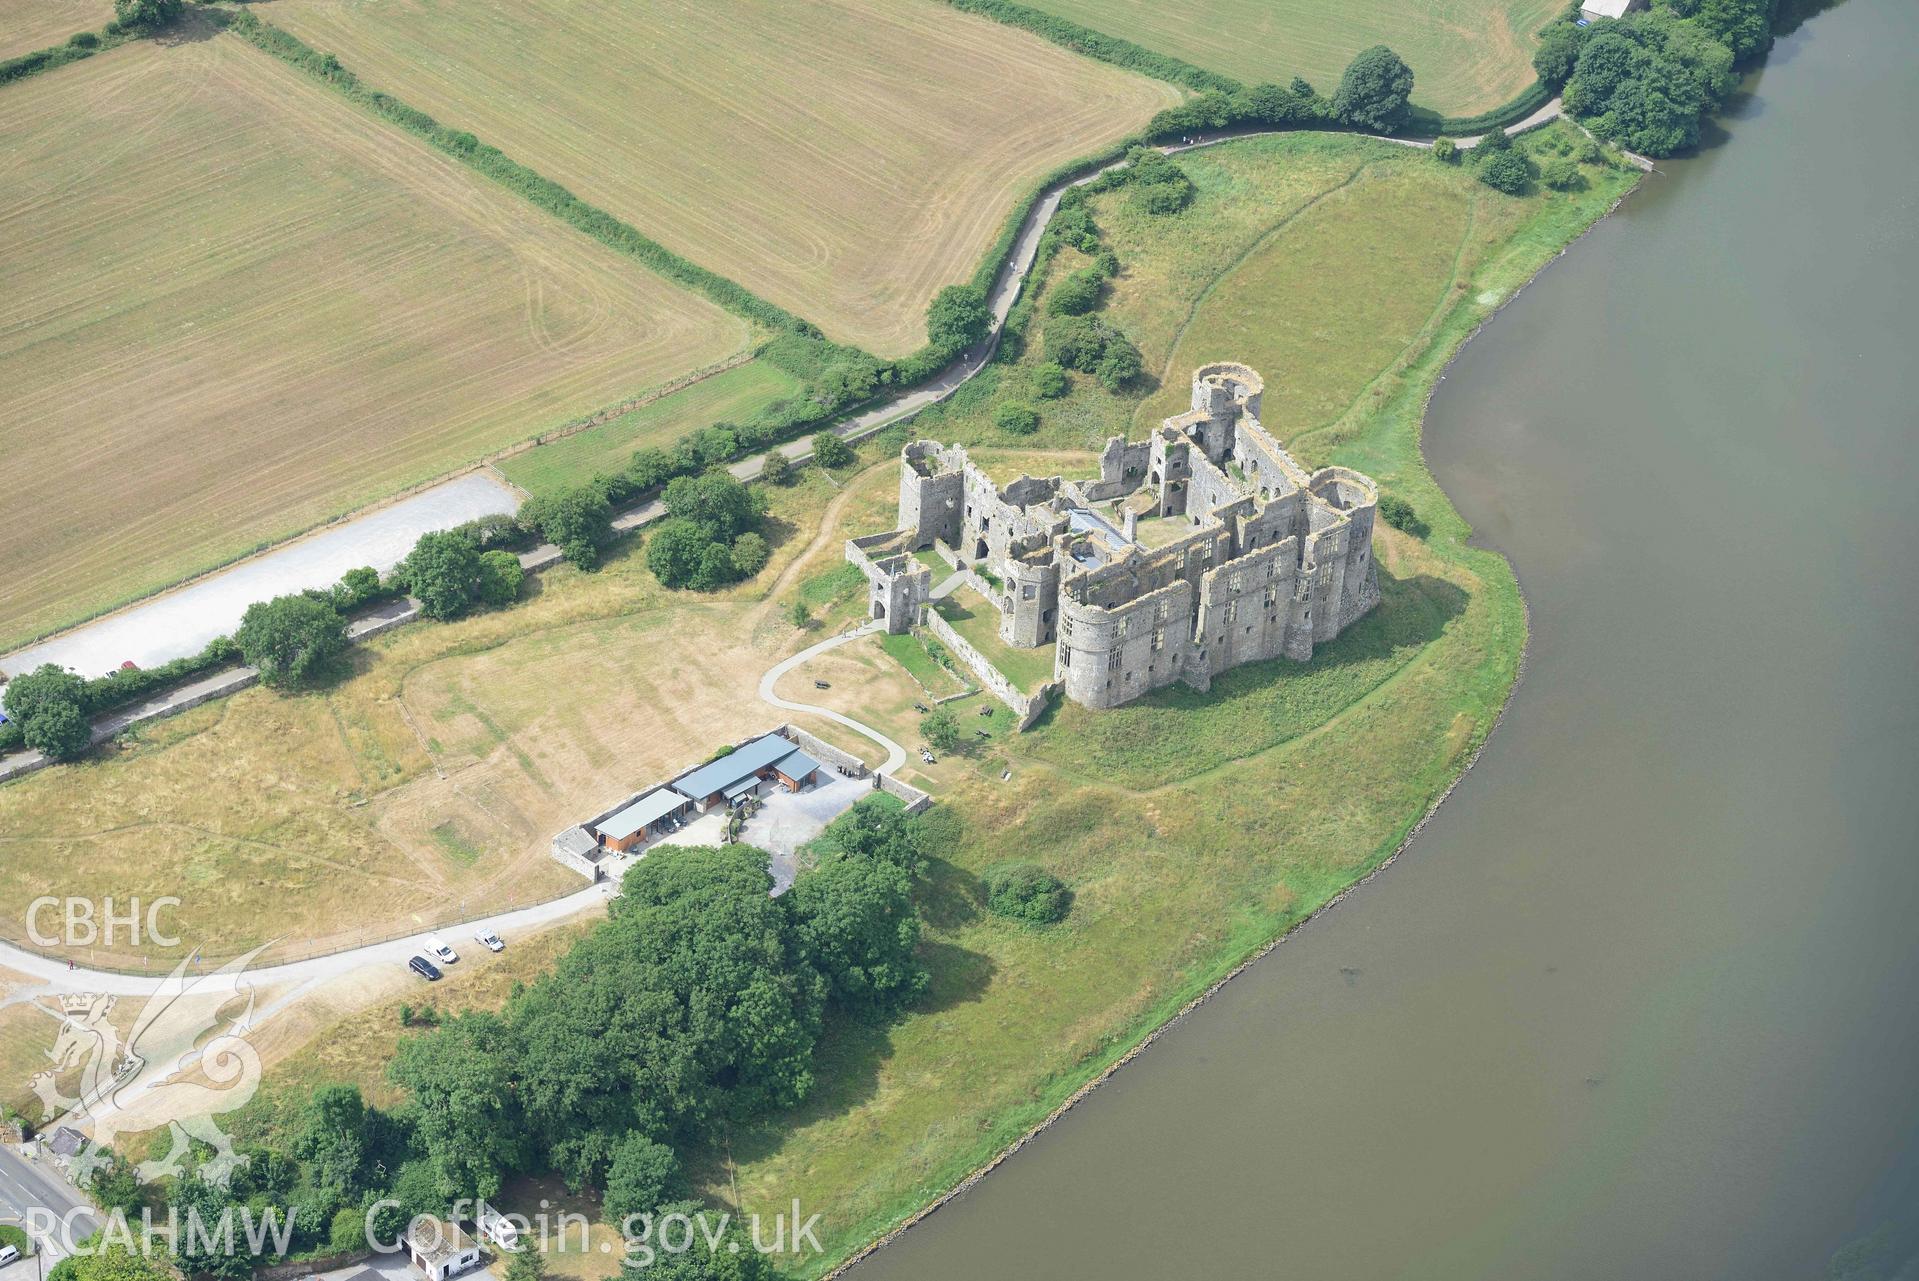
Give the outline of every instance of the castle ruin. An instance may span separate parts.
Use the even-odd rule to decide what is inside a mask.
[[[1369,477],[1339,466],[1306,473],[1258,421],[1263,380],[1245,365],[1217,362],[1195,371],[1191,410],[1166,419],[1145,441],[1107,440],[1095,479],[1021,478],[997,487],[960,447],[916,440],[902,450],[898,530],[849,541],[846,554],[868,577],[870,614],[896,633],[912,630],[930,604],[934,575],[913,553],[930,548],[962,572],[999,609],[999,635],[1009,646],[1055,646],[1054,676],[1068,697],[1091,708],[1115,707],[1177,680],[1204,692],[1217,674],[1244,663],[1282,656],[1301,662],[1380,601],[1371,545],[1378,491]]]

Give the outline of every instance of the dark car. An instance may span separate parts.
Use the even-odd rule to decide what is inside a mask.
[[[441,971],[432,963],[423,956],[416,955],[409,959],[408,965],[410,969],[428,981],[435,981],[441,978]]]

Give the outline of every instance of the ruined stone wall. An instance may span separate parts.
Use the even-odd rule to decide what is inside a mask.
[[[1062,598],[1057,670],[1069,698],[1092,708],[1114,707],[1181,679],[1191,642],[1196,594],[1191,582],[1182,579],[1108,610]]]
[[[1283,654],[1295,607],[1294,595],[1298,569],[1298,545],[1291,538],[1241,556],[1206,574],[1202,586],[1194,639],[1194,666],[1210,684],[1211,677],[1240,664],[1274,658]]]

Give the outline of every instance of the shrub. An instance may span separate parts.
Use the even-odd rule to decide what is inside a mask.
[[[1407,117],[1414,78],[1411,69],[1386,46],[1376,45],[1359,53],[1348,66],[1333,99],[1333,109],[1341,120],[1358,128],[1388,134],[1400,127]]]
[[[1165,183],[1148,183],[1135,186],[1130,199],[1133,206],[1146,213],[1157,216],[1163,216],[1181,212],[1190,202],[1194,189],[1188,180],[1185,184]]]
[[[1093,268],[1104,278],[1113,279],[1119,275],[1121,265],[1115,251],[1102,247],[1094,258]]]
[[[1028,405],[1015,402],[1006,402],[997,407],[994,417],[995,425],[1002,430],[1014,435],[1023,436],[1030,435],[1038,429],[1040,419],[1037,411]]]
[[[1055,399],[1067,395],[1070,390],[1070,382],[1063,367],[1055,361],[1043,361],[1033,367],[1029,376],[1029,382],[1034,394],[1043,399]]]
[[[5,710],[12,721],[19,726],[21,742],[53,760],[68,760],[84,751],[91,740],[87,712],[87,683],[77,675],[50,663],[14,678],[5,690]]]
[[[1099,306],[1104,287],[1104,277],[1095,269],[1088,267],[1071,272],[1054,284],[1047,295],[1046,310],[1051,315],[1082,315]]]
[[[356,609],[381,595],[383,591],[378,572],[368,565],[345,571],[332,593],[336,607],[344,611]]]
[[[812,439],[813,458],[823,468],[836,468],[850,465],[856,458],[854,450],[842,439],[829,430],[817,433]]]
[[[1521,153],[1507,148],[1488,154],[1477,166],[1477,174],[1481,183],[1510,195],[1522,195],[1530,185],[1532,173],[1530,164]]]
[[[1588,138],[1582,140],[1574,151],[1574,156],[1580,163],[1599,166],[1609,165],[1610,161],[1603,147],[1594,140]]]
[[[1549,188],[1560,191],[1570,191],[1584,188],[1586,182],[1577,162],[1567,157],[1556,157],[1542,166],[1540,179]]]
[[[67,42],[72,47],[84,49],[95,49],[100,43],[98,35],[90,31],[82,31],[72,35]]]
[[[804,630],[810,626],[812,620],[810,612],[804,601],[796,598],[789,602],[786,612],[787,619],[793,627]]]
[[[785,454],[776,449],[767,453],[763,460],[760,478],[764,483],[781,486],[791,485],[796,477],[795,470],[791,461]]]
[[[1095,372],[1105,347],[1107,327],[1091,317],[1071,317],[1049,324],[1045,331],[1045,352],[1052,362],[1065,368],[1087,373]]]
[[[1060,879],[1030,863],[1017,863],[989,871],[985,877],[986,903],[989,910],[1000,916],[1035,924],[1050,924],[1063,919],[1070,907],[1072,894]]]
[[[1432,159],[1444,164],[1458,164],[1459,155],[1458,148],[1451,138],[1442,136],[1435,139],[1431,151]]]
[[[1513,149],[1513,138],[1502,129],[1489,129],[1474,146],[1474,160],[1481,163],[1489,156],[1499,152]]]
[[[1109,338],[1095,372],[1102,385],[1109,391],[1117,393],[1141,378],[1144,373],[1142,357],[1137,348],[1123,336],[1114,332]]]
[[[261,682],[273,688],[289,688],[308,683],[320,677],[347,646],[346,621],[329,598],[295,593],[256,603],[246,609],[235,639],[248,663],[259,669]]]
[[[1396,495],[1382,494],[1379,499],[1377,508],[1379,516],[1394,528],[1423,539],[1430,531],[1426,523],[1417,515],[1416,511],[1408,501]]]
[[[771,549],[765,538],[754,531],[740,534],[734,541],[730,554],[732,568],[739,578],[749,578],[761,571],[770,559]]]

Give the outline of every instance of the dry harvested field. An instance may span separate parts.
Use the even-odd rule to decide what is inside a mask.
[[[65,42],[68,37],[80,31],[96,31],[114,15],[111,0],[0,0],[0,60]]]
[[[0,113],[0,443],[9,483],[0,519],[0,647],[143,593],[737,351],[752,338],[744,323],[587,239],[232,37],[216,35],[165,46],[143,41],[6,87]]]
[[[1555,0],[1029,0],[1036,7],[1249,83],[1284,82],[1300,74],[1329,94],[1354,53],[1381,42],[1395,50],[1415,72],[1415,101],[1448,115],[1468,115],[1500,105],[1534,81],[1530,60],[1537,30],[1565,7]]]
[[[611,0],[274,0],[256,12],[340,59],[368,84],[483,139],[698,263],[881,355],[900,355],[924,342],[924,309],[937,288],[969,277],[1018,198],[1042,173],[1128,133],[1176,98],[1171,87],[1076,56],[1025,33],[924,0],[711,0],[638,5]]]

